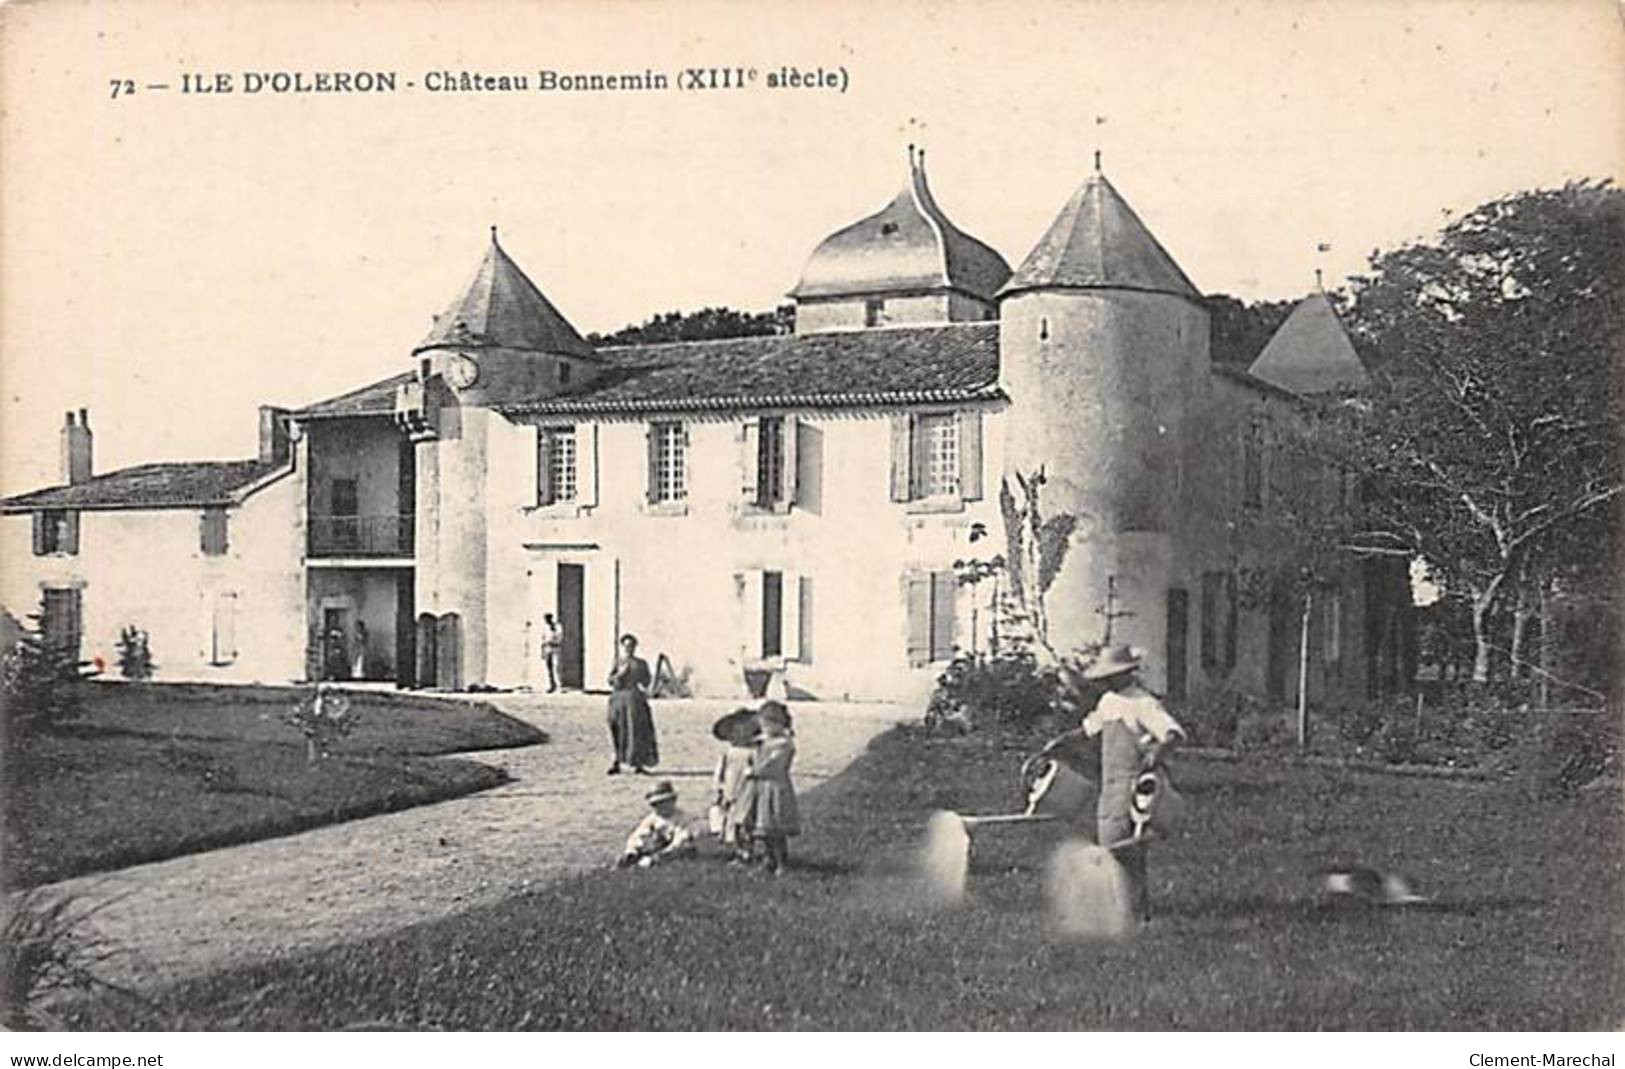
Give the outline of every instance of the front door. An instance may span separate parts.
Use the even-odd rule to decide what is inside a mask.
[[[584,688],[584,565],[560,563],[557,567],[557,620],[563,633],[559,659],[560,687],[579,689]]]
[[[330,606],[323,609],[322,630],[322,667],[321,678],[325,680],[342,680],[350,678],[349,635],[348,610],[342,607]]]

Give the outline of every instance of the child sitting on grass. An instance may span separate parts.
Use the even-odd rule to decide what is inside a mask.
[[[690,826],[690,817],[676,806],[677,793],[670,782],[663,780],[654,785],[645,797],[652,810],[633,830],[615,867],[622,868],[634,866],[648,868],[657,863],[694,856],[696,849]]]
[[[746,777],[747,786],[742,798],[748,799],[752,835],[765,859],[769,872],[780,875],[788,860],[788,837],[799,834],[800,825],[796,794],[790,778],[790,769],[795,754],[790,715],[783,703],[769,700],[763,704],[757,714],[761,724],[761,735],[751,767]]]

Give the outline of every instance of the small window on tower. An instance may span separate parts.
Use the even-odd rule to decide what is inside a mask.
[[[885,303],[883,299],[873,298],[865,300],[865,327],[874,327],[882,324],[885,320]]]
[[[431,375],[431,359],[425,358],[420,361],[420,381],[427,381]]]
[[[898,224],[894,222],[887,222],[882,224],[881,229],[882,235],[891,235],[897,233],[899,229]]]
[[[558,382],[560,386],[566,386],[570,384],[572,368],[568,362],[560,361],[558,368]]]

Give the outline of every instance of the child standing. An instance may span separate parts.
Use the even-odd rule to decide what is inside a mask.
[[[713,828],[725,847],[731,848],[734,854],[733,863],[744,863],[751,859],[749,799],[745,798],[747,779],[755,754],[755,739],[760,727],[757,714],[742,707],[719,719],[713,726],[713,735],[724,743],[726,748],[720,758],[713,777],[714,801],[719,817]]]
[[[644,796],[652,810],[633,830],[615,867],[650,867],[656,863],[693,856],[695,849],[689,816],[676,806],[677,793],[669,781],[660,781]]]
[[[800,825],[796,794],[790,778],[790,769],[795,753],[789,712],[782,703],[770,700],[763,704],[757,714],[761,724],[761,734],[747,778],[746,796],[750,799],[751,835],[760,846],[770,873],[781,874],[788,859],[788,837],[799,834]]]

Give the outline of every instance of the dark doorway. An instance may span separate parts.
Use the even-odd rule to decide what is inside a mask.
[[[1180,588],[1170,588],[1167,592],[1166,627],[1165,645],[1167,658],[1166,669],[1166,697],[1173,701],[1181,701],[1186,697],[1187,689],[1188,623],[1188,592]]]
[[[436,622],[435,648],[436,652],[436,681],[439,689],[457,691],[462,690],[464,685],[463,672],[460,615],[454,612],[440,614]]]
[[[350,676],[348,610],[341,607],[327,607],[323,609],[322,632],[322,678],[326,680],[347,680]]]
[[[396,682],[398,687],[409,688],[416,686],[416,644],[413,624],[414,616],[414,574],[409,570],[397,575],[395,628],[396,640]]]
[[[557,567],[557,620],[563,635],[559,658],[559,683],[562,688],[580,689],[584,688],[584,565],[560,563]]]

